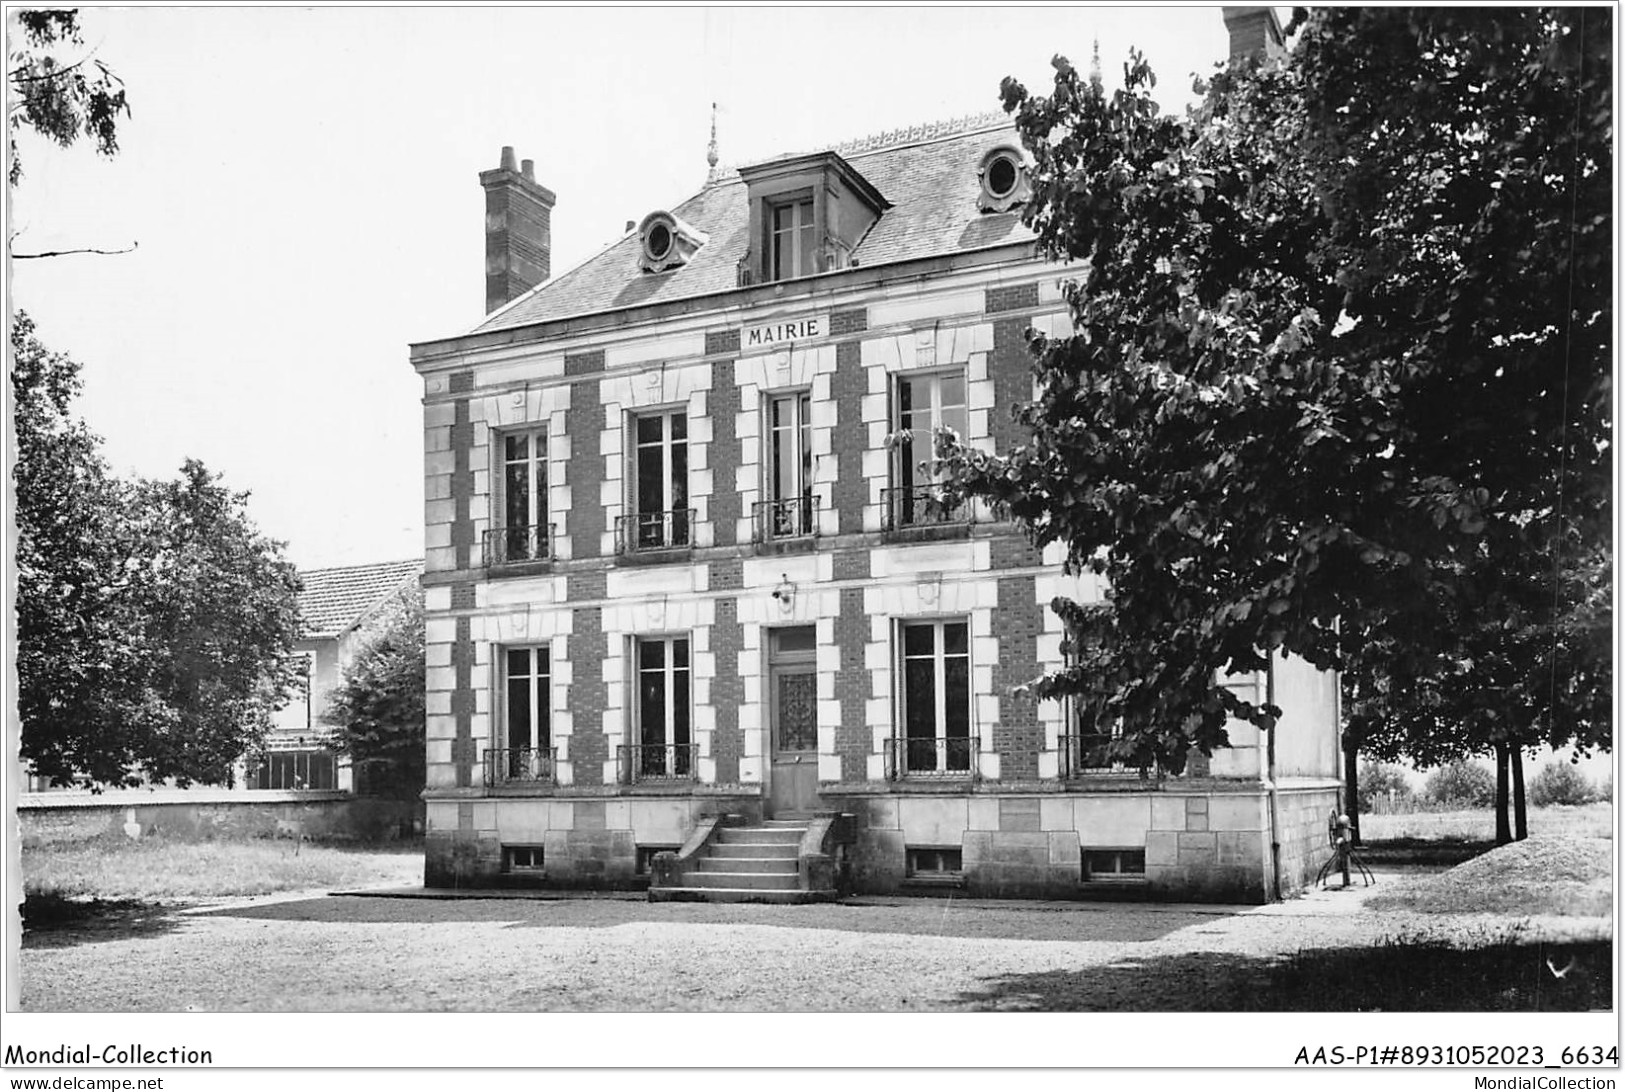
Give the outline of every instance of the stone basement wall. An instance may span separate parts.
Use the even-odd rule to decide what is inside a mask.
[[[354,796],[336,792],[298,792],[274,790],[186,790],[199,794],[194,798],[154,799],[155,793],[109,793],[87,798],[50,793],[22,797],[16,807],[22,843],[25,847],[92,842],[118,842],[155,837],[186,842],[303,836],[319,840],[390,841],[411,830],[419,804]]]
[[[1281,843],[1280,862],[1282,897],[1289,897],[1300,893],[1314,881],[1317,873],[1331,855],[1327,831],[1329,815],[1334,808],[1340,809],[1340,788],[1334,783],[1300,787],[1283,785],[1278,794],[1279,836]]]
[[[717,814],[741,814],[760,821],[761,798],[723,794],[685,795],[631,797],[601,796],[455,800],[433,800],[428,803],[425,843],[425,886],[455,888],[517,886],[610,890],[646,888],[648,878],[637,873],[637,847],[642,846],[679,847],[702,817]],[[503,846],[541,847],[544,865],[539,873],[504,873]]]
[[[1243,903],[1265,903],[1269,894],[1267,798],[1257,787],[1204,787],[1151,793],[1105,792],[1094,794],[851,794],[838,798],[825,794],[825,804],[854,814],[858,831],[852,853],[852,879],[857,892],[880,894],[940,888],[941,880],[918,882],[905,875],[907,847],[958,847],[962,853],[962,891],[972,897],[1077,899],[1123,897]],[[1082,853],[1084,848],[1146,848],[1146,871],[1143,883],[1082,880]],[[1318,796],[1305,801],[1300,815],[1306,816],[1320,805]],[[1303,841],[1295,826],[1292,845]]]

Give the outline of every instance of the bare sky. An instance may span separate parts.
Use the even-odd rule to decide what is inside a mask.
[[[133,115],[121,125],[116,159],[24,140],[24,180],[11,197],[15,252],[140,244],[134,254],[15,262],[11,303],[32,313],[43,341],[85,364],[80,409],[119,472],[168,477],[191,455],[252,494],[251,513],[303,568],[399,559],[422,553],[421,386],[408,364],[407,343],[462,333],[483,317],[483,198],[476,179],[510,143],[559,197],[553,217],[553,272],[564,272],[618,237],[625,222],[679,202],[703,182],[712,101],[725,165],[816,147],[892,127],[996,109],[1002,76],[1046,88],[1054,53],[1085,63],[1097,37],[1109,84],[1133,45],[1151,59],[1165,108],[1183,109],[1194,72],[1208,72],[1227,50],[1219,8],[1006,8],[364,9],[147,7],[84,10],[87,45],[126,82]]]

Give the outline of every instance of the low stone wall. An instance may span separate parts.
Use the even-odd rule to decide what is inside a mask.
[[[389,841],[411,832],[418,807],[415,803],[353,796],[339,791],[223,790],[201,789],[154,792],[138,790],[98,794],[64,793],[25,794],[18,800],[17,815],[23,847],[159,837],[183,841],[228,840],[300,836],[316,840]]]
[[[1340,788],[1335,782],[1315,781],[1296,782],[1283,780],[1279,785],[1277,805],[1280,846],[1281,895],[1286,898],[1300,893],[1313,882],[1318,871],[1332,853],[1328,837],[1328,820],[1333,809],[1339,808]]]

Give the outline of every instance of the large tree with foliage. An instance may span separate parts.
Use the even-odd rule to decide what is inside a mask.
[[[1110,601],[1098,609],[1055,603],[1075,633],[1076,665],[1040,683],[1040,695],[1074,694],[1090,718],[1123,725],[1118,758],[1180,770],[1189,752],[1224,746],[1230,715],[1273,729],[1278,710],[1244,702],[1218,682],[1225,672],[1258,670],[1271,650],[1291,653],[1370,685],[1426,677],[1469,656],[1461,624],[1519,601],[1534,626],[1556,627],[1573,605],[1558,578],[1579,552],[1606,542],[1610,451],[1611,11],[1383,8],[1300,11],[1301,33],[1286,64],[1237,65],[1213,79],[1204,102],[1183,118],[1163,115],[1148,94],[1155,78],[1137,56],[1114,95],[1058,57],[1052,94],[1037,97],[1009,79],[1003,93],[1031,156],[1034,197],[1025,214],[1046,254],[1078,265],[1067,291],[1075,335],[1033,343],[1039,398],[1013,410],[1033,439],[997,457],[945,442],[938,446],[959,492],[988,497],[1045,543],[1064,543],[1070,564],[1110,576]],[[1551,741],[1588,729],[1552,703],[1595,699],[1547,688],[1537,696],[1538,735]],[[1569,663],[1553,669],[1590,687],[1608,673]],[[1500,721],[1484,717],[1450,726],[1476,740]],[[1480,713],[1506,706],[1499,693],[1462,694]]]
[[[425,786],[425,624],[421,591],[415,590],[397,600],[370,631],[362,647],[345,669],[341,685],[332,695],[321,719],[334,730],[329,743],[336,751],[350,757],[361,788],[372,794],[415,801]]]
[[[78,775],[99,784],[120,785],[149,780],[224,782],[234,761],[261,740],[294,683],[298,577],[277,543],[262,537],[247,514],[246,494],[229,491],[197,461],[188,461],[179,480],[122,482],[109,471],[99,452],[100,439],[71,414],[71,402],[80,385],[78,364],[40,343],[26,314],[14,318],[11,340],[16,417],[17,698],[24,758],[36,773],[67,783]]]
[[[120,115],[130,115],[122,82],[102,61],[86,52],[76,10],[16,9],[9,14],[13,25],[8,27],[8,77],[11,91],[9,110],[9,184],[16,185],[22,175],[22,161],[17,148],[17,134],[23,126],[66,148],[82,137],[91,140],[99,153],[110,156],[118,151],[117,126]]]

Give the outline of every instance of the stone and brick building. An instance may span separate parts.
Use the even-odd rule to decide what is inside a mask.
[[[933,502],[928,436],[942,425],[993,451],[1021,440],[1008,408],[1034,394],[1024,332],[1069,333],[1062,269],[1039,258],[1020,214],[1028,192],[1025,157],[1008,119],[997,115],[894,133],[718,173],[681,205],[651,211],[617,243],[573,270],[548,280],[551,193],[505,148],[501,166],[479,175],[486,192],[488,316],[468,334],[412,346],[412,361],[425,383],[428,693],[427,884],[441,886],[530,882],[609,887],[651,883],[655,894],[809,897],[847,888],[874,893],[952,884],[972,894],[1083,897],[1099,892],[1262,900],[1299,889],[1317,870],[1338,788],[1337,679],[1290,658],[1234,684],[1286,710],[1273,738],[1237,722],[1230,747],[1173,778],[1114,768],[1062,704],[1026,699],[1018,687],[1063,661],[1061,621],[1046,606],[1057,595],[1096,601],[1104,591],[1092,576],[1073,577],[978,502],[947,512]],[[1274,16],[1225,11],[1233,32],[1280,39]]]

